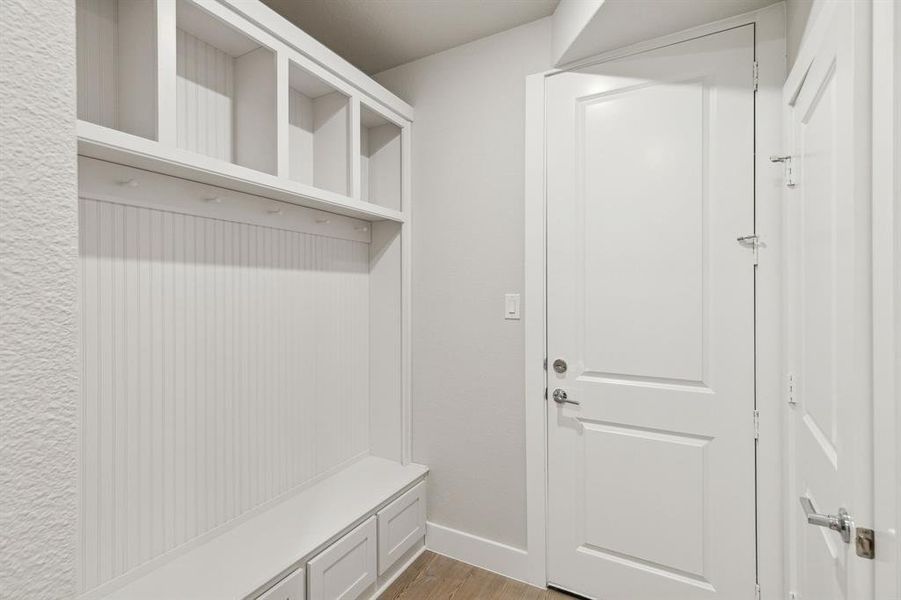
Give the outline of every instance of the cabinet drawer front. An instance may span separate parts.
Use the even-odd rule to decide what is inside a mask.
[[[375,582],[377,577],[376,516],[369,519],[327,548],[308,563],[309,595],[310,600],[355,600]]]
[[[425,535],[426,523],[426,495],[425,482],[418,484],[382,510],[378,512],[379,574],[382,574]]]
[[[305,582],[303,569],[298,569],[286,577],[259,597],[258,600],[305,600]]]

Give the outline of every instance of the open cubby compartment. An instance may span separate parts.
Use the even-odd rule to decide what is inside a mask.
[[[274,175],[277,171],[277,59],[274,51],[202,9],[189,0],[177,0],[176,17],[177,28],[176,57],[177,144],[180,148]]]
[[[77,113],[79,119],[153,140],[157,139],[157,5],[153,0],[77,0],[76,46],[77,58]]]
[[[289,176],[293,180],[344,195],[349,195],[349,142],[350,98],[293,61],[289,61]]]
[[[401,128],[377,112],[361,104],[360,118],[361,180],[361,200],[396,210],[401,210],[401,179],[402,175]]]

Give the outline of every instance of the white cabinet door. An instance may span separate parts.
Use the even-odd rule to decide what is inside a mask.
[[[859,526],[873,528],[871,298],[869,162],[865,148],[868,137],[868,41],[869,2],[838,2],[825,5],[819,21],[821,36],[811,36],[803,56],[810,59],[796,65],[783,96],[788,99],[786,121],[792,143],[790,149],[795,185],[785,194],[788,267],[785,280],[788,299],[787,323],[787,368],[794,382],[788,413],[788,505],[786,509],[790,592],[800,599],[873,600],[874,561],[856,556],[853,525],[847,535],[809,524],[807,510],[836,516],[844,508]]]
[[[299,569],[286,577],[262,595],[257,600],[305,600],[305,586],[304,573],[303,569]]]
[[[401,496],[378,513],[379,576],[383,574],[408,550],[425,536],[426,518],[426,488],[425,483],[420,483]]]
[[[376,540],[377,534],[376,517],[373,516],[308,562],[309,594],[310,600],[355,600],[368,591],[377,580],[377,549]]]
[[[755,591],[754,252],[735,239],[754,233],[754,26],[748,25],[547,78],[547,181],[548,497],[548,574],[550,582],[586,596],[611,600],[753,600]]]

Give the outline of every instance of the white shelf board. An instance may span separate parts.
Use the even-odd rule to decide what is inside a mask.
[[[149,573],[102,597],[107,600],[171,600],[177,598],[189,598],[193,600],[238,600],[263,591],[386,504],[392,499],[424,478],[428,471],[426,467],[414,464],[404,466],[394,461],[370,456],[364,458],[333,475],[247,520],[198,547],[169,561]]]
[[[402,212],[358,200],[311,186],[191,152],[167,146],[158,142],[85,121],[79,120],[77,126],[79,155],[125,165],[250,194],[370,221],[391,221],[401,223],[406,219]]]

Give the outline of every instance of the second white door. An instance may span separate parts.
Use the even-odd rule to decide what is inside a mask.
[[[754,30],[747,26],[551,77],[547,86],[548,483],[548,577],[551,584],[602,600],[751,600],[755,596],[754,250],[738,243],[736,238],[754,233]]]

